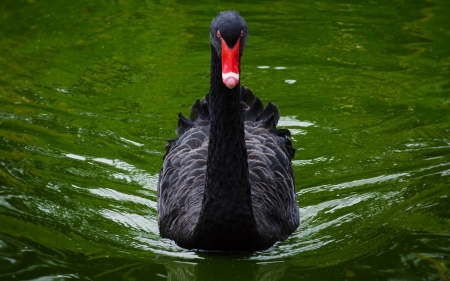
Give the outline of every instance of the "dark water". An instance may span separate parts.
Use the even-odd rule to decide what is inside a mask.
[[[28,1],[2,0],[0,4],[0,280],[392,280],[450,280],[450,2],[445,0],[427,1],[266,1],[245,3],[184,1]],[[249,87],[265,102],[271,100],[279,106],[283,117],[280,125],[291,129],[298,152],[294,161],[301,226],[289,239],[264,252],[249,254],[206,253],[183,250],[170,241],[159,238],[156,208],[156,184],[166,140],[174,136],[178,112],[188,113],[189,106],[209,90],[209,23],[218,11],[230,9],[239,10],[249,24],[249,39],[242,61],[242,82]]]

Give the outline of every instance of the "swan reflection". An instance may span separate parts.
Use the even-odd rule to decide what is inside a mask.
[[[289,267],[288,263],[284,261],[260,262],[243,260],[240,262],[236,262],[236,259],[213,259],[207,258],[203,260],[195,262],[181,261],[171,261],[163,259],[158,260],[163,263],[167,271],[167,281],[183,281],[206,280],[244,280],[248,281],[252,280],[265,281],[275,281],[280,279]]]

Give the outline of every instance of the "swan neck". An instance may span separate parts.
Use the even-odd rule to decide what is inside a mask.
[[[212,48],[211,57],[212,63],[210,97],[209,105],[211,126],[210,131],[210,140],[208,148],[207,179],[207,189],[217,191],[222,194],[224,189],[242,191],[247,192],[242,195],[243,199],[249,191],[247,152],[245,143],[244,120],[244,116],[241,108],[240,95],[240,84],[236,85],[233,89],[229,89],[222,81],[221,64],[221,60],[217,55],[214,48]],[[231,194],[237,193],[235,191]]]
[[[197,236],[202,238],[203,248],[208,248],[209,240],[203,237],[215,237],[211,245],[223,244],[225,249],[247,247],[255,242],[256,232],[256,225],[252,208],[250,183],[249,182],[248,159],[245,142],[244,119],[240,99],[240,85],[230,89],[225,86],[221,78],[221,60],[217,55],[214,48],[212,48],[211,61],[211,86],[208,104],[210,112],[210,127],[204,197],[198,223],[196,229]]]

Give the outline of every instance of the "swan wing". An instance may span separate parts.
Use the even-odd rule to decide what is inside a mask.
[[[268,130],[261,124],[255,126],[252,122],[246,122],[246,142],[248,157],[250,182],[251,186],[253,211],[259,232],[265,243],[272,244],[277,241],[286,239],[299,225],[299,211],[298,204],[296,200],[294,177],[291,162],[291,157],[293,157],[293,149],[287,135],[283,131],[273,130]]]
[[[195,227],[201,208],[205,183],[206,166],[209,125],[206,121],[193,127],[176,140],[171,140],[167,148],[167,153],[164,158],[164,163],[159,177],[158,186],[158,221],[161,237],[175,240],[180,246],[184,243],[188,243]]]

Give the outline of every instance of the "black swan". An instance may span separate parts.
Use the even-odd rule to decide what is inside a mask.
[[[176,133],[180,137],[169,141],[158,183],[158,222],[161,237],[172,239],[181,247],[188,249],[223,251],[256,251],[268,249],[278,241],[284,240],[299,226],[299,209],[296,199],[293,170],[291,164],[295,151],[289,139],[290,131],[275,128],[280,115],[277,107],[270,102],[265,108],[257,97],[247,88],[240,85],[240,60],[248,35],[247,25],[237,11],[226,11],[218,14],[211,23],[210,29],[211,51],[211,70],[210,93],[191,107],[191,121],[180,113]]]

